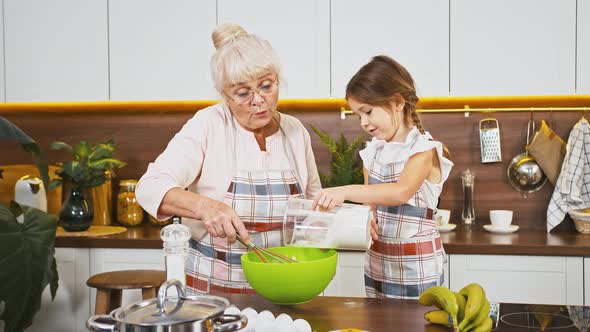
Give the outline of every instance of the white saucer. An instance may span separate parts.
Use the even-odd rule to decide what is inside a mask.
[[[488,231],[493,233],[506,234],[515,232],[519,229],[519,225],[511,225],[507,227],[498,227],[491,224],[487,224],[489,225],[483,225],[484,229]]]
[[[455,229],[457,225],[456,224],[448,223],[448,224],[440,226],[437,226],[439,232],[449,232],[454,230]]]

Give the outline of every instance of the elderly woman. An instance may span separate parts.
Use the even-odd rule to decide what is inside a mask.
[[[235,25],[220,25],[212,35],[213,42],[217,50],[211,61],[212,79],[223,102],[197,112],[172,139],[165,150],[149,167],[140,180],[136,192],[138,201],[146,211],[160,220],[176,215],[183,217],[183,223],[191,228],[190,252],[186,274],[188,292],[192,294],[212,292],[253,293],[241,269],[240,257],[247,249],[236,240],[236,232],[244,239],[264,247],[280,246],[282,242],[282,219],[289,197],[314,197],[321,187],[308,132],[298,119],[277,111],[280,77],[278,57],[268,42]]]

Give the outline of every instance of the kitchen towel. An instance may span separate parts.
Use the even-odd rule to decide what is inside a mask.
[[[535,134],[531,142],[527,147],[527,150],[539,165],[551,183],[555,186],[559,175],[566,152],[566,143],[542,120],[540,129]]]
[[[568,139],[566,153],[558,179],[547,210],[547,232],[549,232],[560,223],[562,222],[567,212],[571,209],[581,209],[590,207],[590,123],[583,117],[573,128]]]

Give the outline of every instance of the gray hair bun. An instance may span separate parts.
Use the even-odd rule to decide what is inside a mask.
[[[220,49],[224,45],[229,42],[231,42],[237,39],[242,36],[247,36],[248,34],[242,27],[236,24],[229,23],[225,24],[221,24],[213,31],[212,36],[213,43],[216,49]]]

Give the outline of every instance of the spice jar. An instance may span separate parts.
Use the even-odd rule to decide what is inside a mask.
[[[127,226],[133,226],[141,224],[143,217],[143,210],[137,201],[135,193],[135,189],[137,184],[137,180],[121,180],[119,183],[119,193],[117,199],[117,221],[121,224]]]

